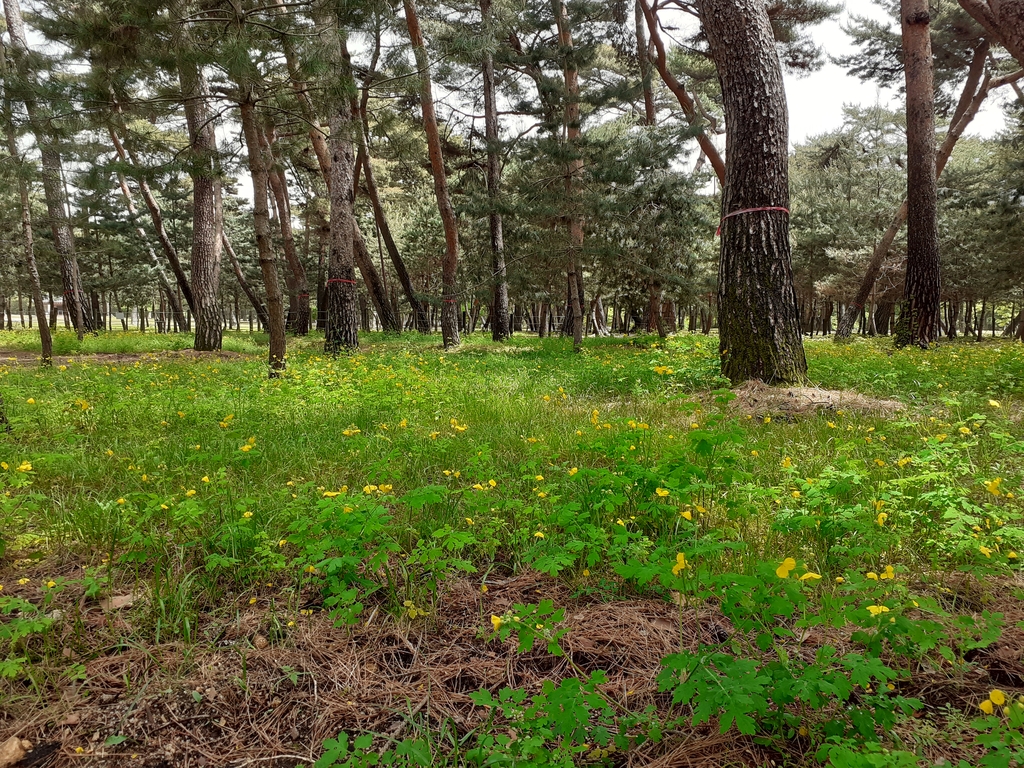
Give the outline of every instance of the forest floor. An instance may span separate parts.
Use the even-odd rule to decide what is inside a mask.
[[[1016,551],[1024,551],[1021,481],[1024,476],[1024,346],[1007,342],[955,343],[894,353],[885,340],[807,343],[813,387],[780,394],[749,386],[731,392],[717,374],[717,340],[700,336],[589,341],[579,356],[560,340],[517,339],[500,347],[478,337],[449,354],[432,338],[370,336],[359,354],[331,360],[317,339],[295,340],[285,377],[267,381],[258,337],[228,335],[222,356],[189,353],[187,337],[113,333],[84,341],[58,333],[54,368],[35,368],[34,334],[0,332],[0,387],[14,431],[0,438],[0,759],[30,747],[18,766],[430,765],[811,766],[1009,765],[1024,756],[1024,586]]]

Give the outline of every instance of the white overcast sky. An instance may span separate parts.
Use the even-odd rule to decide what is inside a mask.
[[[881,90],[872,83],[864,83],[829,62],[819,71],[804,77],[787,76],[785,82],[790,116],[790,144],[801,143],[810,137],[836,129],[842,124],[842,109],[845,104],[872,105],[877,102],[896,108],[901,106],[894,90]],[[851,13],[883,19],[886,15],[870,0],[846,0],[845,9],[839,19],[821,24],[812,30],[813,39],[829,54],[835,56],[847,54],[855,50],[841,26]],[[968,135],[990,136],[1004,127],[1003,113],[998,105],[1002,96],[998,95],[989,99],[967,131]]]

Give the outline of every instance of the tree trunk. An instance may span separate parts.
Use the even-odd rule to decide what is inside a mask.
[[[500,342],[512,335],[509,325],[507,279],[504,252],[503,221],[500,206],[501,159],[500,154],[498,114],[496,100],[493,55],[488,46],[485,51],[483,65],[483,87],[485,122],[485,133],[487,145],[487,187],[489,207],[489,224],[493,289],[490,312],[492,340]],[[491,30],[491,0],[480,0],[481,17],[485,34]]]
[[[407,268],[401,256],[389,225],[379,194],[368,151],[362,155],[362,166],[366,192],[372,206],[377,227],[391,261],[413,313],[416,330],[421,333],[430,333],[429,320],[426,308],[426,303],[417,296]]]
[[[566,6],[563,0],[552,0],[563,62],[563,76],[565,91],[565,102],[563,121],[569,158],[566,165],[565,178],[566,205],[568,209],[566,217],[568,232],[567,265],[569,300],[568,310],[571,315],[571,332],[575,351],[581,351],[584,319],[579,287],[579,258],[584,240],[584,231],[578,208],[576,179],[583,174],[583,161],[580,155],[579,140],[581,132],[578,75],[577,65],[574,59],[575,54]]]
[[[268,330],[270,335],[268,362],[270,378],[276,378],[285,367],[286,342],[284,306],[275,257],[272,249],[268,199],[268,160],[255,114],[254,91],[251,83],[239,83],[244,93],[243,101],[239,105],[243,135],[247,147],[249,167],[253,186],[254,226],[259,260],[267,298]]]
[[[975,53],[967,78],[945,138],[937,153],[936,162],[936,178],[940,177],[949,158],[958,140],[977,113],[988,94],[991,90],[1011,81],[1009,77],[992,80],[986,79],[982,82],[987,44],[983,44]],[[885,259],[892,244],[907,218],[908,202],[904,200],[896,212],[889,226],[875,246],[867,270],[852,304],[853,311],[846,313],[838,325],[833,339],[838,342],[849,338],[858,315],[871,293]]]
[[[907,265],[904,294],[894,339],[897,346],[916,344],[926,348],[935,338],[940,292],[940,274],[937,208],[936,152],[934,137],[934,99],[929,7],[928,0],[901,0],[901,12],[906,80],[908,219]]]
[[[225,232],[222,236],[222,243],[239,285],[247,297],[256,314],[261,327],[269,330],[270,320],[266,307],[249,283],[242,270],[232,245]]]
[[[401,327],[388,299],[386,288],[375,266],[357,224],[353,230],[354,259],[358,267],[384,332],[393,333],[401,333]]]
[[[356,225],[354,210],[354,191],[353,187],[355,154],[353,138],[358,127],[353,120],[351,102],[346,98],[341,98],[337,111],[331,120],[330,147],[331,153],[330,230],[330,248],[325,295],[326,314],[325,323],[325,351],[331,355],[358,349],[359,313],[355,275],[354,232]]]
[[[188,25],[181,20],[188,17],[191,9],[189,0],[176,0],[174,14],[180,22],[183,40],[179,45],[178,72],[190,145],[189,171],[193,186],[193,217],[191,263],[192,308],[195,319],[195,335],[194,348],[198,351],[212,351],[221,349],[222,339],[219,308],[219,287],[222,221],[220,166],[214,124],[215,119],[208,107],[210,95],[205,76],[195,60],[187,55]]]
[[[460,342],[458,327],[456,285],[459,249],[457,222],[449,193],[433,97],[428,57],[425,47],[414,0],[403,0],[407,26],[420,78],[420,95],[422,116],[427,143],[436,199],[445,234],[445,254],[442,261],[442,315],[441,319],[443,344],[446,349],[458,346]]]
[[[31,203],[28,179],[26,175],[28,170],[23,161],[19,150],[13,120],[9,90],[6,86],[4,90],[3,109],[7,132],[8,149],[18,180],[23,253],[32,291],[41,343],[41,365],[49,367],[52,363],[52,337],[43,302],[41,284],[34,252],[34,243],[31,214]],[[0,63],[4,78],[9,75],[5,57]],[[0,58],[5,52],[0,43]],[[6,420],[0,407],[0,415]]]
[[[310,329],[310,298],[308,278],[296,247],[291,220],[291,210],[286,176],[283,169],[274,154],[272,138],[268,131],[263,134],[265,151],[271,164],[268,170],[268,181],[277,206],[279,223],[282,237],[282,247],[295,290],[294,305],[290,307],[293,320],[293,332],[298,335],[307,335]]]
[[[634,9],[636,42],[644,105],[644,122],[648,125],[654,125],[656,118],[656,109],[652,84],[651,60],[649,48],[645,33],[645,19],[644,10],[639,1],[637,0]]]
[[[5,13],[16,71],[26,86],[23,101],[40,152],[45,202],[55,249],[59,257],[65,304],[68,308],[80,342],[84,337],[84,332],[94,330],[93,322],[87,308],[75,251],[75,243],[68,211],[66,190],[64,185],[62,161],[56,137],[48,126],[51,118],[29,94],[36,78],[30,68],[29,51],[19,0],[4,0]]]
[[[117,177],[131,222],[135,227],[139,236],[146,244],[147,253],[154,268],[161,291],[165,294],[176,321],[181,325],[185,325],[185,317],[181,306],[165,275],[162,265],[154,250],[149,244],[146,232],[138,222],[138,213],[124,174],[118,172]],[[116,151],[121,161],[126,162],[127,156],[114,128],[110,125],[109,132]]]
[[[664,82],[677,98],[688,122],[693,126],[699,126],[703,118],[693,100],[682,85],[668,69],[667,53],[658,28],[658,22],[653,10],[647,0],[636,0],[646,20],[649,32],[656,52],[655,63]],[[707,134],[701,129],[697,134],[696,138],[704,156],[708,158],[721,184],[725,185],[726,166],[719,152]]]
[[[805,381],[807,368],[801,337],[792,274],[788,218],[788,116],[781,69],[765,4],[759,0],[698,0],[697,4],[722,87],[727,131],[726,173],[723,191],[718,299],[720,350],[723,374],[735,383],[758,378],[768,384]]]
[[[960,0],[960,6],[985,28],[994,41],[999,41],[1016,60],[1024,68],[1024,0]]]

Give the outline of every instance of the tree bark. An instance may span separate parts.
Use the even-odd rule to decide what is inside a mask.
[[[756,378],[771,384],[805,381],[807,368],[801,337],[791,265],[788,214],[788,115],[780,65],[765,4],[759,0],[698,0],[698,9],[722,87],[727,132],[726,171],[723,192],[718,299],[719,332],[722,373],[734,383]]]
[[[902,0],[901,5],[905,77],[906,81],[908,217],[907,265],[904,294],[897,323],[895,342],[897,346],[916,344],[926,348],[934,340],[937,323],[940,292],[940,273],[937,206],[936,150],[934,136],[934,96],[929,5],[928,0]]]
[[[354,238],[355,225],[353,180],[355,155],[353,138],[358,126],[354,124],[351,103],[347,98],[342,98],[330,125],[331,172],[330,201],[330,247],[325,294],[326,315],[325,326],[325,351],[331,355],[358,349],[359,313],[355,276]]]
[[[277,378],[285,367],[286,348],[284,306],[275,257],[272,249],[268,199],[268,162],[255,112],[254,93],[252,83],[239,83],[244,92],[239,105],[243,135],[247,147],[248,161],[253,187],[254,227],[260,266],[266,290],[269,340],[268,369],[270,378]]]
[[[565,92],[563,123],[569,156],[565,172],[565,184],[567,212],[566,219],[568,231],[567,266],[569,301],[569,310],[571,314],[571,332],[575,352],[581,351],[584,320],[580,288],[579,259],[584,240],[584,231],[578,207],[578,193],[576,181],[582,174],[583,162],[579,147],[579,140],[581,133],[578,74],[574,48],[566,6],[563,0],[551,0],[557,26],[559,43],[563,60],[563,76]]]
[[[500,342],[510,337],[508,293],[504,248],[503,223],[500,205],[501,164],[499,138],[499,130],[493,55],[489,47],[485,50],[483,65],[483,87],[486,141],[487,145],[487,187],[489,207],[489,225],[493,289],[490,312],[492,340]],[[480,0],[480,5],[483,27],[487,34],[491,25],[491,0]]]
[[[417,14],[415,0],[403,0],[407,26],[420,78],[420,100],[436,199],[445,234],[445,252],[442,262],[442,305],[441,320],[443,344],[446,349],[460,345],[457,309],[456,285],[459,249],[457,219],[450,199],[433,97],[428,58]]]
[[[23,101],[40,154],[45,202],[55,249],[60,260],[60,270],[64,292],[64,300],[80,341],[84,338],[84,332],[94,330],[94,324],[83,292],[75,248],[75,242],[68,211],[66,189],[64,185],[63,168],[57,138],[48,127],[49,116],[44,113],[29,92],[35,78],[29,63],[29,50],[19,0],[4,0],[5,13],[15,67],[18,75],[25,85]]]
[[[978,22],[994,40],[1002,44],[1021,66],[1024,66],[1024,0],[959,0],[960,6]]]
[[[196,61],[188,55],[188,25],[181,21],[189,16],[191,0],[176,0],[173,11],[180,24],[177,67],[189,139],[189,171],[193,186],[193,221],[190,282],[193,298],[192,307],[195,318],[195,335],[194,348],[198,351],[212,351],[221,349],[222,335],[219,307],[219,287],[222,221],[220,166],[213,116],[208,108],[210,93],[205,76]]]

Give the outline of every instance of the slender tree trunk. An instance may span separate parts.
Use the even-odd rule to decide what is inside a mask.
[[[645,33],[645,11],[638,0],[634,6],[635,24],[635,29],[638,59],[644,103],[645,124],[654,126],[656,119],[656,107],[654,99],[651,65],[651,57]]]
[[[407,268],[401,256],[389,225],[379,194],[368,152],[364,153],[362,167],[366,192],[373,209],[376,225],[403,289],[404,294],[412,309],[416,330],[421,333],[429,333],[430,329],[426,305],[417,295]]]
[[[290,83],[299,103],[302,114],[309,127],[308,132],[313,150],[326,183],[330,186],[330,153],[325,133],[320,125],[308,87],[302,76],[299,59],[295,51],[291,35],[281,33],[278,37],[289,74]],[[271,4],[272,9],[280,16],[286,15],[288,11],[285,3],[280,1]]]
[[[268,179],[277,207],[282,239],[282,247],[295,290],[295,303],[292,311],[294,326],[292,330],[298,335],[307,335],[310,328],[310,299],[308,278],[295,244],[291,218],[291,210],[286,177],[283,168],[274,155],[271,136],[266,135],[264,147],[268,158],[272,163],[268,171]]]
[[[246,278],[237,257],[229,238],[223,232],[222,241],[224,250],[227,255],[238,283],[254,310],[261,327],[269,330],[270,324],[270,318],[266,307]]]
[[[981,56],[976,52],[965,84],[948,130],[936,157],[936,177],[940,177],[957,142],[978,111],[991,90],[1011,81],[1008,77],[994,80],[986,79],[981,83],[984,72],[984,53],[987,49],[987,44],[980,49]],[[889,250],[907,218],[908,203],[905,199],[895,213],[891,223],[875,246],[865,274],[849,311],[845,313],[837,327],[834,340],[838,342],[848,339],[851,335],[856,318],[870,296]]]
[[[420,95],[422,116],[427,143],[436,199],[445,234],[445,254],[442,261],[442,307],[441,318],[443,345],[446,349],[460,345],[458,325],[456,285],[459,249],[458,230],[455,212],[450,199],[433,97],[428,58],[417,14],[415,0],[403,0],[407,26],[420,78]]]
[[[940,291],[940,271],[938,235],[936,153],[934,137],[934,98],[929,5],[928,0],[901,0],[907,114],[908,218],[907,265],[904,296],[900,309],[895,341],[898,346],[917,344],[926,348],[935,338]]]
[[[239,83],[244,92],[243,99],[239,104],[243,136],[247,147],[248,161],[253,187],[254,225],[259,261],[267,295],[268,330],[270,335],[268,364],[270,377],[277,377],[285,367],[286,348],[284,306],[275,257],[272,249],[268,199],[268,163],[255,112],[252,85]]]
[[[210,95],[205,76],[195,60],[188,55],[188,25],[182,22],[180,27],[177,66],[190,144],[189,170],[193,186],[193,216],[190,282],[193,300],[190,304],[195,318],[195,335],[194,348],[198,351],[212,351],[221,349],[222,337],[219,308],[219,291],[222,221],[220,167],[213,117],[208,107]],[[190,0],[175,0],[174,16],[179,20],[187,18],[190,12]]]
[[[655,64],[664,82],[677,98],[688,122],[694,126],[699,126],[704,117],[698,111],[696,104],[682,85],[668,69],[667,52],[659,31],[657,19],[648,0],[636,0],[646,20],[652,43],[656,50]],[[701,128],[696,137],[700,148],[711,164],[720,182],[724,187],[726,170],[725,163],[710,137]]]
[[[185,317],[181,306],[163,271],[163,267],[153,248],[149,244],[149,239],[144,229],[138,222],[138,212],[126,179],[119,171],[117,176],[120,189],[124,198],[130,219],[140,237],[146,244],[146,248],[161,290],[166,296],[176,321],[181,325],[185,325]],[[109,131],[116,150],[122,162],[126,162],[126,156],[122,145],[112,125]]]
[[[584,240],[584,231],[578,208],[578,193],[576,181],[582,174],[583,164],[579,146],[581,131],[578,74],[574,48],[566,6],[563,0],[551,0],[557,26],[559,43],[563,58],[563,76],[565,91],[565,104],[563,116],[563,126],[569,153],[565,174],[566,205],[568,209],[566,219],[568,231],[567,266],[569,301],[569,311],[571,315],[571,332],[575,351],[581,351],[584,320],[580,287],[579,260]]]
[[[49,127],[50,118],[29,93],[35,79],[29,63],[29,50],[19,0],[4,0],[5,14],[11,42],[12,56],[19,79],[25,84],[23,102],[40,152],[44,195],[55,249],[59,257],[65,304],[68,308],[80,341],[84,338],[84,332],[93,330],[93,323],[87,307],[76,256],[74,237],[69,216],[61,155],[58,148],[58,140]]]
[[[375,266],[357,224],[353,230],[354,259],[358,267],[384,332],[393,333],[400,333],[401,328],[388,300],[386,288]]]
[[[483,65],[483,86],[485,121],[485,133],[487,145],[487,187],[489,203],[489,225],[493,289],[490,312],[492,340],[500,342],[508,338],[511,334],[509,323],[507,279],[504,251],[503,225],[500,196],[501,168],[498,115],[496,99],[493,55],[489,47],[485,50]],[[479,0],[484,31],[490,31],[491,21],[491,0]]]
[[[726,174],[723,192],[718,299],[720,350],[723,374],[735,383],[757,378],[769,384],[805,381],[807,368],[801,337],[792,273],[788,221],[788,117],[781,69],[765,4],[759,0],[698,0],[698,9],[722,86],[727,131]]]
[[[182,265],[177,251],[166,229],[161,210],[145,177],[140,173],[134,176],[137,186],[149,213],[155,233],[170,267],[179,291],[193,314],[195,309],[192,293],[188,278]],[[110,133],[115,150],[121,162],[138,169],[140,165],[138,159],[129,142],[127,132],[123,143],[114,126],[110,126]],[[116,97],[112,94],[114,114],[119,128],[125,130],[121,107]],[[191,329],[188,317],[182,309],[181,318],[175,317],[185,331]],[[175,295],[174,304],[181,308],[181,303]]]
[[[31,214],[31,204],[27,168],[23,162],[18,145],[14,126],[11,102],[7,86],[4,90],[3,108],[6,125],[9,155],[14,165],[18,180],[23,253],[32,291],[41,343],[41,364],[49,367],[52,363],[52,337],[43,302],[41,284],[34,251],[34,243]],[[0,63],[5,80],[9,74],[5,56]],[[6,52],[0,43],[0,58]]]

